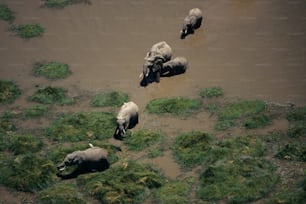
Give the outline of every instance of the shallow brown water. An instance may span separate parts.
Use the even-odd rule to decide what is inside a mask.
[[[283,104],[290,101],[298,105],[306,105],[306,0],[164,0],[91,0],[91,5],[80,4],[68,6],[63,9],[54,9],[40,8],[41,0],[0,0],[0,3],[6,3],[16,14],[15,23],[39,23],[46,29],[43,37],[24,40],[7,31],[9,26],[6,22],[0,20],[0,79],[13,80],[19,85],[23,92],[23,97],[12,106],[23,106],[26,102],[26,98],[36,90],[36,86],[52,85],[65,87],[73,97],[89,92],[94,94],[107,90],[118,90],[128,93],[133,101],[137,102],[142,112],[148,101],[154,98],[173,96],[199,97],[199,91],[203,88],[214,86],[221,86],[229,98],[236,97],[247,99],[259,99]],[[139,75],[142,70],[143,58],[152,45],[160,41],[167,41],[172,48],[174,56],[185,56],[189,61],[189,67],[185,74],[168,78],[162,78],[160,84],[154,83],[146,87],[139,87]],[[182,130],[206,130],[212,128],[212,123],[208,121],[208,116],[200,114],[188,120],[182,120],[170,118],[153,119],[144,114],[138,128],[145,126],[164,127],[170,136]],[[73,73],[66,80],[51,81],[33,76],[31,71],[34,62],[55,60],[68,63]],[[204,12],[204,21],[201,28],[184,40],[179,39],[179,32],[183,20],[189,9],[197,6]],[[163,166],[167,174],[174,178],[181,173],[173,166],[166,167],[168,152],[166,156],[154,161],[158,165]],[[74,111],[87,109],[87,105],[73,106]]]

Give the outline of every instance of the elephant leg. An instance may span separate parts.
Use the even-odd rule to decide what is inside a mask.
[[[159,83],[160,81],[160,71],[157,71],[156,74],[155,79],[156,77],[156,82]]]

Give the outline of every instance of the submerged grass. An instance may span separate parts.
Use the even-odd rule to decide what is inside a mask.
[[[98,112],[82,112],[67,114],[59,118],[52,124],[46,129],[46,135],[50,138],[55,141],[67,141],[74,142],[79,141],[100,139],[100,140],[109,138],[113,136],[114,131],[116,127],[116,122],[114,114],[106,112],[102,112],[96,111]]]
[[[59,183],[55,185],[54,185],[39,192],[36,201],[37,203],[42,204],[58,203],[63,204],[76,204],[74,203],[82,204],[86,204],[87,202],[82,193],[79,192],[77,186],[72,184],[64,183]]]
[[[224,93],[223,92],[222,88],[220,87],[215,86],[215,87],[206,88],[200,91],[200,96],[203,98],[211,98],[223,96]]]
[[[15,18],[14,13],[8,6],[4,4],[0,4],[0,19],[7,21],[11,23],[13,22]]]
[[[149,102],[146,107],[146,109],[149,113],[162,114],[169,114],[177,116],[188,116],[201,108],[201,101],[197,99],[193,99],[182,97],[177,97],[173,98],[164,98],[154,99]]]
[[[62,105],[70,105],[75,103],[74,99],[67,96],[67,91],[65,90],[66,89],[48,86],[47,87],[39,89],[31,96],[27,99],[30,101],[45,104],[52,104],[54,103]]]
[[[90,4],[90,1],[88,0],[41,0],[43,1],[45,6],[47,7],[54,8],[62,8],[68,5],[79,3],[85,3]]]
[[[254,157],[238,157],[232,160],[228,160],[217,162],[210,166],[201,173],[200,178],[200,184],[197,195],[200,199],[207,201],[213,201],[213,202],[222,200],[228,203],[237,203],[235,204],[252,202],[265,196],[269,193],[278,180],[278,176],[275,172],[277,168],[271,163],[263,159]]]
[[[12,81],[0,80],[0,104],[9,103],[13,102],[15,99],[21,95],[21,92],[18,86],[13,82]]]
[[[90,104],[94,107],[102,107],[111,106],[118,107],[122,105],[123,105],[123,103],[128,101],[129,99],[129,98],[128,94],[115,91],[110,91],[112,92],[106,92],[95,95],[92,99]]]
[[[97,199],[102,203],[112,204],[129,203],[142,203],[148,195],[149,189],[157,188],[161,187],[164,183],[165,178],[164,177],[159,170],[154,169],[150,165],[138,163],[133,161],[129,161],[121,163],[115,166],[111,166],[111,168],[101,173],[82,175],[77,178],[77,182],[84,190]]]
[[[33,105],[28,107],[27,107],[24,112],[25,112],[25,116],[29,118],[35,118],[43,116],[48,110],[48,107],[44,105]]]
[[[176,138],[173,147],[173,153],[174,157],[180,165],[181,167],[186,168],[191,168],[202,163],[204,160],[206,156],[206,151],[209,149],[212,142],[212,137],[206,133],[205,133],[193,131],[192,132],[188,132],[179,134]]]
[[[165,137],[165,134],[159,131],[153,131],[145,129],[142,129],[135,132],[126,135],[128,136],[124,139],[124,144],[127,145],[128,149],[134,151],[141,151],[149,146],[157,143],[162,141]]]
[[[52,62],[39,62],[35,63],[33,70],[36,76],[43,76],[49,79],[62,79],[66,78],[71,74],[68,64],[63,63],[55,61],[50,61]]]
[[[159,189],[157,191],[154,195],[154,197],[156,201],[156,203],[163,204],[186,204],[190,203],[188,200],[188,195],[191,189],[190,190],[190,186],[188,183],[181,181],[174,181],[167,183]]]
[[[33,192],[40,190],[50,185],[55,182],[56,178],[55,173],[56,173],[55,168],[53,162],[52,162],[44,157],[38,155],[34,153],[28,153],[28,154],[13,156],[5,155],[4,157],[2,154],[0,169],[1,174],[0,175],[0,182],[4,185],[15,189],[20,191]]]
[[[16,34],[18,36],[22,38],[31,38],[35,37],[42,36],[44,29],[41,25],[37,24],[22,24],[20,25],[15,25],[11,26],[10,30]]]

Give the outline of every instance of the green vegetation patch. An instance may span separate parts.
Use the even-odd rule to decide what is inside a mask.
[[[77,180],[78,185],[82,187],[85,191],[97,198],[102,203],[120,204],[121,203],[142,203],[149,194],[149,189],[157,188],[161,187],[164,183],[165,178],[164,177],[159,170],[154,169],[152,166],[146,164],[142,164],[132,161],[128,161],[121,164],[116,165],[105,171],[100,173],[83,175],[79,176]]]
[[[71,141],[71,142],[88,140],[101,139],[106,139],[112,137],[116,126],[116,120],[114,114],[106,112],[79,112],[77,113],[67,114],[57,119],[50,127],[46,128],[46,135],[55,141]]]
[[[25,116],[30,118],[34,118],[43,116],[48,110],[48,107],[44,105],[34,105],[27,107],[25,110]]]
[[[76,203],[81,204],[85,204],[88,202],[87,201],[84,197],[78,190],[77,186],[72,184],[64,183],[59,183],[43,190],[38,193],[37,202],[37,203],[44,204],[56,203],[65,204],[74,204]]]
[[[306,135],[306,106],[304,107],[300,107],[292,111],[287,114],[287,119],[291,122],[290,127],[287,132],[287,135],[292,138],[303,137],[305,137]]]
[[[10,151],[17,155],[18,154],[34,153],[39,151],[41,150],[43,146],[43,142],[38,138],[35,136],[31,134],[23,134],[21,135],[14,135],[10,136],[10,142],[8,146],[9,151]]]
[[[20,191],[34,192],[38,190],[42,189],[55,182],[56,178],[55,174],[56,170],[53,163],[49,160],[34,153],[28,153],[30,154],[20,155],[14,157],[6,155],[5,157],[1,158],[0,173],[1,171],[0,178],[0,182],[5,185]]]
[[[96,107],[102,107],[111,106],[118,107],[122,105],[123,105],[123,103],[128,101],[129,99],[129,98],[128,94],[123,93],[114,91],[110,91],[112,92],[107,92],[95,95],[92,99],[91,102],[91,106]]]
[[[197,99],[193,99],[182,97],[176,97],[174,98],[166,98],[154,99],[149,102],[146,107],[146,109],[149,113],[162,114],[169,114],[179,116],[187,116],[199,109],[201,108],[201,101]]]
[[[285,190],[276,194],[272,196],[274,197],[264,204],[294,204],[305,203],[306,197],[306,192],[302,190],[289,189]]]
[[[248,116],[253,116],[264,111],[266,106],[264,102],[262,101],[254,100],[256,101],[243,101],[231,103],[224,106],[218,114],[219,120],[223,120],[236,119]]]
[[[14,12],[10,10],[8,6],[3,4],[0,4],[0,19],[10,22],[13,22],[15,18],[14,13]]]
[[[135,132],[126,135],[128,136],[124,139],[124,142],[127,146],[129,150],[136,151],[141,151],[146,148],[161,141],[165,138],[165,134],[159,131],[153,131],[145,129],[142,129]]]
[[[206,151],[210,148],[212,141],[212,137],[206,133],[205,133],[193,131],[191,132],[183,133],[177,136],[173,147],[173,154],[175,158],[180,165],[185,168],[190,168],[200,164],[205,159],[206,155]]]
[[[253,129],[261,127],[265,127],[266,126],[270,123],[271,119],[267,116],[263,114],[258,114],[260,115],[253,116],[245,121],[244,123],[244,127],[248,129]]]
[[[306,121],[306,106],[304,107],[299,107],[296,109],[292,111],[287,114],[287,119],[292,122],[299,121]]]
[[[280,159],[292,160],[299,161],[306,161],[306,144],[289,143],[285,145],[281,147],[280,147],[279,151],[276,153],[275,157],[279,158]]]
[[[181,181],[173,181],[168,183],[167,183],[159,189],[157,191],[154,195],[155,199],[157,202],[155,203],[164,204],[186,204],[191,203],[188,201],[188,197],[190,190],[190,186],[188,183]]]
[[[52,62],[39,62],[35,63],[33,70],[36,76],[43,76],[49,79],[62,79],[66,78],[71,74],[68,64],[63,63],[55,61],[50,61]]]
[[[54,8],[62,8],[68,5],[79,3],[85,3],[90,4],[90,1],[88,0],[41,0],[43,1],[45,6],[47,7]]]
[[[251,157],[239,157],[232,160],[221,161],[211,165],[200,174],[200,185],[197,194],[200,199],[207,201],[218,201],[222,200],[228,203],[247,203],[261,198],[268,194],[271,191],[278,180],[278,176],[276,173],[276,167],[268,161],[259,158]]]
[[[9,103],[13,102],[17,97],[21,95],[21,92],[19,88],[14,82],[10,81],[8,81],[0,80],[0,104]]]
[[[203,98],[211,98],[223,96],[224,92],[223,94],[223,91],[221,87],[209,87],[211,88],[206,88],[202,90],[201,89],[200,96]]]
[[[39,89],[31,96],[28,98],[30,101],[44,104],[49,104],[56,103],[62,105],[70,105],[75,103],[74,99],[67,96],[67,91],[65,90],[66,89],[48,86],[47,87]]]
[[[31,38],[35,37],[42,36],[44,29],[41,25],[37,24],[24,24],[20,25],[13,25],[10,30],[16,34],[18,36],[22,38]]]
[[[288,129],[287,134],[289,137],[293,138],[302,137],[306,137],[306,121],[304,122],[302,122],[294,124],[293,126]]]

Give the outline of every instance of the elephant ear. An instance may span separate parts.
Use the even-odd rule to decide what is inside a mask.
[[[71,163],[79,165],[82,163],[83,163],[83,158],[79,155],[75,155],[74,159],[73,157],[73,162]]]

